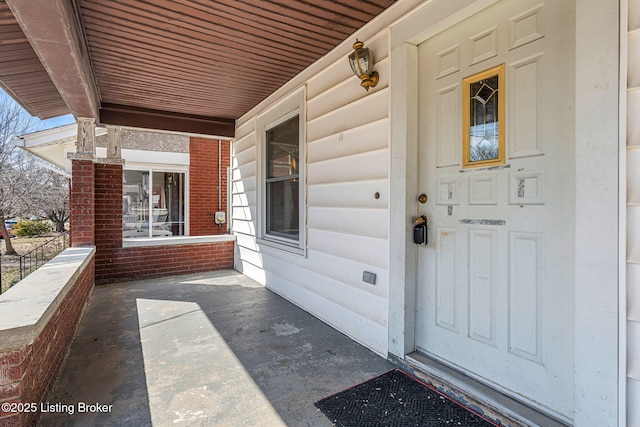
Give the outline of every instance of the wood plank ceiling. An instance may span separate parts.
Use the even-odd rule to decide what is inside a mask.
[[[221,119],[237,119],[305,68],[328,52],[392,4],[394,0],[109,0],[76,0],[93,73],[103,108],[148,109],[174,114]],[[4,0],[0,0],[0,17],[10,20]],[[0,67],[0,79],[8,86],[13,86]],[[40,101],[29,96],[29,105],[41,105]],[[0,32],[6,31],[4,21],[0,21]]]
[[[32,115],[43,118],[53,117],[69,113],[69,110],[57,90],[4,0],[0,0],[0,85]]]

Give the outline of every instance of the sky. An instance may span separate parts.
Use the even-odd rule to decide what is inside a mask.
[[[41,122],[43,126],[43,130],[61,126],[73,123],[75,123],[75,118],[69,114],[70,115],[61,116],[54,118],[48,119]]]

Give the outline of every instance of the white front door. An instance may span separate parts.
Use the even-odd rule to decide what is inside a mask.
[[[419,191],[429,196],[426,204],[417,203],[419,213],[428,216],[428,245],[419,247],[418,270],[416,349],[568,422],[573,416],[574,187],[573,98],[573,5],[568,1],[503,0],[425,41],[419,47]],[[503,117],[488,104],[472,109],[463,96],[466,92],[463,79],[504,64],[504,81],[484,77],[470,88],[470,96],[484,102],[500,93],[504,93]],[[504,160],[488,164],[476,162],[484,156],[493,159],[492,144],[498,129],[504,132]],[[469,109],[472,149],[464,150],[463,111]],[[464,166],[463,157],[472,155],[467,151],[480,153],[469,166]]]

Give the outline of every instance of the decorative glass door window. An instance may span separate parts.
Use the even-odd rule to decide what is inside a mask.
[[[504,64],[463,79],[463,167],[475,167],[505,164],[505,132],[504,71]]]
[[[165,172],[149,170],[124,170],[123,175],[123,238],[142,237],[164,237],[185,235],[185,174],[178,172]]]
[[[294,116],[266,130],[266,234],[272,236],[298,241],[300,236],[300,221],[299,213],[300,209],[299,166],[299,115]]]

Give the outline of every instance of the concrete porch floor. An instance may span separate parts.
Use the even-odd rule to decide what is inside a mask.
[[[44,426],[67,425],[143,425],[302,426],[328,426],[332,424],[313,405],[315,401],[393,368],[391,364],[282,298],[235,271],[222,271],[210,273],[131,282],[95,287],[70,350],[47,401],[52,412],[42,414],[39,424]],[[105,412],[78,412],[79,403],[110,405]]]

